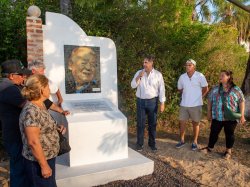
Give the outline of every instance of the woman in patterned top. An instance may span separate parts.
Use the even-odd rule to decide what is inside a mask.
[[[241,113],[241,117],[239,121],[242,125],[245,121],[244,114],[245,107],[245,103],[244,96],[240,88],[234,84],[233,79],[232,72],[224,70],[220,74],[220,79],[219,77],[220,84],[214,87],[209,94],[208,99],[208,111],[207,115],[210,122],[212,119],[211,125],[211,129],[209,139],[208,147],[202,148],[203,152],[208,153],[206,152],[211,152],[214,146],[218,139],[219,134],[224,126],[224,130],[226,139],[226,150],[223,156],[226,159],[230,159],[232,151],[231,150],[233,146],[235,140],[234,133],[237,123],[236,119],[232,121],[225,119],[224,114],[224,105],[226,105],[231,111]],[[225,103],[223,105],[223,99]]]
[[[59,136],[57,130],[59,130],[65,134],[66,129],[62,125],[58,127],[56,123],[52,118],[46,108],[43,101],[49,98],[50,92],[48,83],[48,79],[43,75],[33,75],[28,78],[22,91],[22,94],[28,101],[23,108],[19,120],[19,124],[22,137],[23,145],[23,149],[22,154],[25,159],[25,170],[28,176],[29,182],[31,186],[48,187],[56,187],[55,174],[55,159],[58,153],[59,149]]]

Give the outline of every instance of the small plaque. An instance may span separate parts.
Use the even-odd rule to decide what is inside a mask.
[[[71,102],[70,105],[70,112],[74,113],[78,113],[95,112],[112,111],[113,109],[104,101],[88,101],[84,102]]]
[[[92,91],[95,92],[100,92],[102,90],[99,88],[92,88]]]

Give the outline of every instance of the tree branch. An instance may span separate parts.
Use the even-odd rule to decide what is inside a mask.
[[[198,2],[195,6],[195,8],[200,5],[203,4],[207,3],[208,0],[202,0]]]
[[[236,0],[226,0],[229,2],[233,4],[246,11],[249,13],[250,13],[250,6],[247,6],[243,4]]]

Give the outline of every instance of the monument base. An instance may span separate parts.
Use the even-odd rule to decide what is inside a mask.
[[[69,166],[73,167],[78,166],[107,162],[114,160],[124,159],[128,157],[127,118],[120,112],[116,106],[106,99],[91,99],[93,100],[75,101],[64,101],[63,109],[69,110],[72,114],[67,116],[67,126],[69,143],[71,147],[71,150],[68,156]]]
[[[154,162],[151,160],[145,157],[133,150],[129,148],[128,153],[128,158],[109,162],[94,164],[80,166],[72,167],[67,166],[67,163],[63,163],[64,156],[58,157],[56,167],[56,179],[58,187],[86,187],[100,185],[119,180],[129,180],[137,178],[141,176],[152,174],[154,170]]]

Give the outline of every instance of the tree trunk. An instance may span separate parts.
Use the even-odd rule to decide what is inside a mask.
[[[72,10],[71,1],[69,0],[60,0],[60,5],[61,13],[70,17],[72,17]]]
[[[246,95],[250,95],[250,53],[249,51],[249,56],[247,66],[245,75],[242,85],[242,87],[241,87],[244,94]]]

